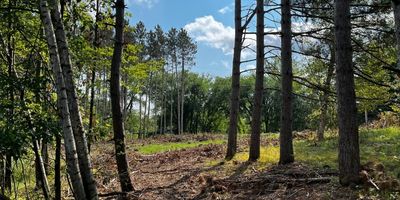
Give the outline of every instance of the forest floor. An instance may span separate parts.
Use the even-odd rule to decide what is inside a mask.
[[[127,155],[130,167],[131,178],[136,191],[128,194],[128,199],[270,199],[399,199],[397,179],[389,178],[397,175],[400,161],[396,158],[388,159],[386,157],[381,159],[379,150],[369,148],[390,148],[394,155],[398,155],[399,140],[393,142],[392,148],[379,131],[365,133],[360,142],[368,144],[361,148],[363,156],[362,161],[371,169],[366,169],[367,175],[369,184],[363,186],[341,187],[337,179],[336,150],[335,136],[328,137],[326,142],[316,144],[308,132],[297,133],[295,141],[295,156],[298,161],[293,164],[285,166],[277,165],[279,154],[278,140],[277,135],[262,135],[262,142],[261,157],[258,163],[247,163],[247,150],[248,142],[247,135],[239,137],[239,152],[232,161],[224,161],[226,139],[224,135],[213,134],[186,135],[178,136],[172,135],[160,136],[142,140],[132,139],[127,139]],[[93,146],[92,156],[94,171],[98,184],[99,191],[104,199],[118,199],[119,186],[112,142],[101,142]],[[386,167],[379,176],[375,176],[373,165],[381,165]],[[392,137],[400,137],[400,132],[393,130]],[[379,138],[379,142],[369,143],[371,138],[375,141]],[[389,182],[393,185],[385,186]]]

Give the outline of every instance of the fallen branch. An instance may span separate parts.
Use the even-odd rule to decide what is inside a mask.
[[[101,194],[97,195],[100,197],[104,197],[117,196],[126,196],[127,194],[127,192],[109,192],[111,193]]]

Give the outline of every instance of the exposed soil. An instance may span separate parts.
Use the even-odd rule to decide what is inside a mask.
[[[225,145],[205,145],[194,148],[149,155],[140,155],[131,147],[127,149],[127,153],[130,166],[131,177],[135,187],[135,192],[124,195],[115,192],[120,191],[117,174],[112,143],[100,143],[95,146],[96,152],[92,158],[99,190],[104,199],[118,199],[124,196],[129,199],[254,199],[353,199],[357,198],[356,194],[352,189],[340,187],[337,182],[336,173],[331,170],[316,170],[304,165],[297,163],[286,166],[275,165],[259,171],[254,163],[246,163],[235,162],[228,165],[223,161],[225,150]],[[180,141],[190,139],[185,137],[176,139],[162,137],[144,141],[143,143]],[[242,139],[239,143],[242,148],[247,144],[247,140]],[[278,141],[263,141],[264,144],[274,145]],[[202,135],[200,139],[210,139]]]

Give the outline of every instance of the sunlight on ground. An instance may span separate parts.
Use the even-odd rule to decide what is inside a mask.
[[[152,144],[136,147],[137,148],[139,153],[149,155],[147,154],[152,154],[165,152],[168,151],[179,150],[189,148],[194,148],[202,145],[215,144],[224,144],[226,140],[219,139],[218,140],[214,140],[200,141],[202,142],[196,141],[177,142],[169,143],[164,143]]]

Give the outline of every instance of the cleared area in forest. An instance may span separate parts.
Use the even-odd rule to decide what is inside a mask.
[[[332,132],[323,143],[315,142],[312,132],[295,133],[295,157],[298,161],[293,164],[285,166],[280,166],[276,164],[279,158],[278,138],[276,134],[263,134],[262,139],[261,159],[256,163],[247,162],[248,135],[241,135],[239,141],[239,152],[232,161],[224,161],[225,147],[225,136],[220,134],[177,135],[166,135],[142,140],[132,139],[127,140],[127,153],[132,177],[136,192],[127,194],[130,199],[313,199],[360,199],[364,198],[375,199],[400,199],[398,192],[400,188],[398,182],[400,160],[398,153],[400,149],[400,144],[396,142],[400,137],[400,131],[397,127],[384,129],[362,130],[360,135],[363,169],[367,178],[362,186],[341,187],[338,181],[337,166],[337,136]],[[126,194],[113,193],[120,190],[116,169],[113,146],[112,142],[102,142],[94,145],[92,156],[95,174],[102,199],[113,199]]]

